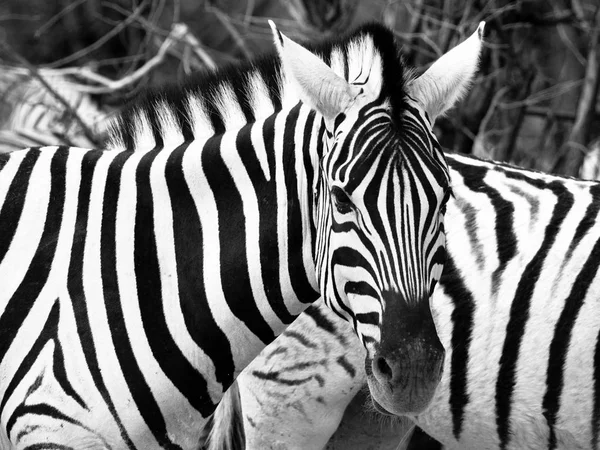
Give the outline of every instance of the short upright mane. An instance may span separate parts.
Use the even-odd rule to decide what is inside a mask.
[[[215,71],[195,74],[180,83],[145,90],[130,104],[122,112],[112,124],[108,144],[109,148],[134,150],[141,149],[145,150],[175,143],[181,143],[197,138],[195,131],[198,112],[202,113],[205,125],[209,128],[207,135],[220,134],[230,127],[236,127],[262,119],[282,109],[282,101],[285,97],[280,61],[274,51],[248,61],[219,68]],[[391,105],[393,117],[400,118],[406,108],[406,85],[411,73],[403,64],[399,48],[394,35],[390,30],[380,24],[372,23],[362,26],[346,36],[317,43],[309,43],[304,45],[318,55],[330,66],[334,54],[343,61],[343,73],[338,74],[347,78],[351,67],[360,71],[368,52],[380,54],[383,85],[380,93]],[[232,119],[232,110],[236,112],[237,121]],[[164,142],[167,136],[176,137],[168,142]]]

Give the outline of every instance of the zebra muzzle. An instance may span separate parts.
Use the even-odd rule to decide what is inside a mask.
[[[374,401],[382,408],[393,414],[420,414],[427,408],[433,398],[437,387],[441,379],[445,353],[440,343],[429,343],[420,339],[415,340],[391,351],[379,350],[371,360],[367,359],[366,364],[371,367],[367,370],[369,387]]]

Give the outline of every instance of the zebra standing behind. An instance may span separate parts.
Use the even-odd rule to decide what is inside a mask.
[[[469,157],[447,154],[454,197],[447,203],[446,224],[448,260],[431,302],[435,325],[447,354],[442,379],[429,409],[419,414],[409,416],[416,424],[451,450],[513,449],[600,449],[600,216],[600,183],[558,177]],[[322,449],[338,426],[345,408],[368,376],[359,364],[365,350],[350,339],[353,330],[324,308],[314,306],[301,317],[303,327],[292,327],[262,353],[237,380],[241,402],[229,415],[241,414],[247,448]],[[222,448],[239,422],[218,419],[231,403],[235,390],[218,407],[207,448]]]
[[[386,388],[374,383],[374,398],[394,411],[418,411],[426,406],[437,384],[443,353],[429,312],[428,297],[441,273],[444,250],[443,211],[449,194],[447,166],[428,122],[453,104],[467,87],[476,69],[483,29],[415,80],[401,63],[392,33],[379,26],[366,26],[346,38],[317,49],[330,59],[331,66],[274,30],[280,59],[267,58],[202,77],[174,90],[150,91],[115,122],[109,151],[59,147],[23,150],[0,156],[0,437],[3,448],[160,448],[187,449],[196,447],[202,426],[235,376],[321,292],[330,307],[353,323]],[[397,378],[398,369],[418,382],[407,390]],[[403,322],[407,314],[422,321],[419,330]],[[401,212],[392,207],[398,195],[405,200]],[[413,366],[425,358],[430,364]],[[399,359],[395,349],[406,350]]]
[[[99,105],[90,94],[80,91],[78,86],[61,74],[47,68],[39,73],[54,92],[50,92],[38,79],[22,74],[16,69],[3,68],[0,74],[0,92],[3,92],[0,113],[6,113],[0,116],[0,153],[21,150],[26,147],[53,145],[59,144],[86,148],[93,145],[74,118],[73,113],[77,114],[90,131],[101,140],[107,130],[111,112]],[[64,104],[57,100],[56,95],[60,95],[61,99],[70,107],[70,111]]]

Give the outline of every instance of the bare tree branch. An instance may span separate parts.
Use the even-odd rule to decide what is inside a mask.
[[[597,99],[600,82],[600,78],[598,73],[600,68],[600,5],[596,11],[594,19],[588,54],[583,88],[581,92],[577,109],[575,121],[568,139],[561,151],[561,155],[555,164],[554,171],[567,175],[577,176],[585,154],[580,150],[588,143],[590,134],[591,123],[595,113],[595,107]]]

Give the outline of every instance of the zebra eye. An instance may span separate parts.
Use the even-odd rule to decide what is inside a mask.
[[[345,214],[351,212],[353,208],[353,204],[348,196],[340,187],[334,186],[331,191],[331,194],[333,198],[335,206],[340,213]]]

